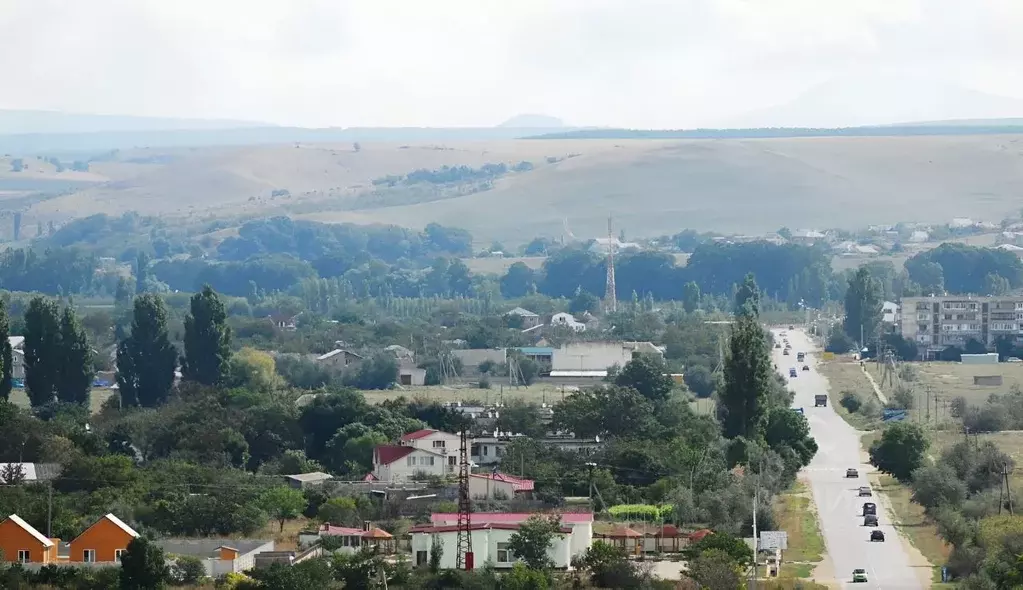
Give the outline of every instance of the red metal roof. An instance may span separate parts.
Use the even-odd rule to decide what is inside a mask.
[[[407,442],[425,437],[440,431],[433,429],[422,429],[417,431],[403,435],[400,440],[403,442]]]
[[[381,465],[388,465],[397,461],[416,451],[415,447],[410,447],[394,445],[381,445],[374,448],[375,463]]]
[[[421,525],[410,528],[408,533],[440,533],[457,532],[459,528],[457,524],[455,525],[442,525],[438,526],[426,525]],[[479,523],[473,522],[470,527],[470,530],[519,530],[521,523]],[[569,527],[562,527],[559,532],[563,534],[571,534],[573,530]],[[472,518],[475,519],[476,513],[473,513]]]
[[[364,476],[363,481],[367,482],[378,481],[378,479],[373,473],[369,473]]]
[[[473,524],[481,523],[498,524],[520,524],[532,516],[550,516],[543,513],[503,513],[475,512],[470,516]],[[564,513],[559,515],[563,524],[570,524],[589,523],[593,522],[593,513]],[[449,522],[457,523],[458,513],[432,513],[430,522],[436,525],[443,525]]]
[[[534,491],[534,480],[520,478],[500,473],[489,473],[487,474],[471,474],[471,477],[492,480],[490,481],[509,483],[515,492]]]
[[[708,535],[713,533],[713,531],[706,529],[701,529],[689,534],[689,537],[692,541],[697,542],[701,540]]]
[[[372,528],[368,531],[363,529],[346,527],[339,527],[328,524],[324,524],[318,530],[321,535],[336,536],[354,536],[372,539],[389,539],[393,536],[381,529],[376,527]]]

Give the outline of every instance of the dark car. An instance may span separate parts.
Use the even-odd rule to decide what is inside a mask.
[[[783,355],[789,355],[789,349],[787,348],[783,350]]]
[[[872,530],[870,536],[870,542],[885,542],[885,537],[883,531],[879,530]]]
[[[863,509],[862,514],[863,516],[872,515],[876,515],[876,504],[868,502],[863,504]]]
[[[866,486],[863,486],[858,489],[858,495],[861,496],[872,496],[872,493],[870,488]]]
[[[776,343],[774,347],[780,349],[782,347],[780,343]]]
[[[854,468],[847,468],[845,477],[848,478],[858,478],[858,470]]]
[[[809,366],[804,364],[802,367],[803,372],[804,371],[808,371],[810,370]]]
[[[789,374],[791,378],[793,378],[797,377],[798,374],[795,368],[790,368]]]
[[[864,518],[863,526],[874,527],[878,527],[878,519],[876,515],[865,515]]]

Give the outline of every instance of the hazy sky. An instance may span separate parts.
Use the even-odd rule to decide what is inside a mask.
[[[517,113],[545,113],[579,125],[674,128],[744,121],[765,108],[789,102],[817,84],[834,81],[801,111],[821,125],[892,121],[911,115],[922,94],[943,94],[941,83],[1007,97],[1023,98],[1023,0],[179,0],[0,0],[0,108],[25,108],[120,114],[244,119],[313,126],[491,126]],[[985,103],[984,96],[965,94],[922,110],[917,118],[1011,115],[1016,103]],[[927,80],[927,84],[905,83],[911,76]],[[876,80],[903,81],[891,87]],[[773,117],[792,117],[791,110]]]

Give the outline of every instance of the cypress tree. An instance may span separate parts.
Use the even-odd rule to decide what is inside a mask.
[[[6,303],[0,298],[0,365],[2,365],[2,371],[0,371],[0,400],[8,400],[12,389],[12,384],[14,363],[12,347],[10,343],[10,331],[9,318]]]
[[[166,401],[173,386],[175,369],[177,364],[177,351],[169,340],[165,307],[161,298],[152,294],[145,294],[135,299],[130,336],[120,341],[117,348],[117,381],[123,406],[157,407]]]
[[[60,355],[60,313],[56,302],[51,299],[38,296],[31,300],[25,313],[24,350],[25,385],[32,407],[38,407],[51,403],[56,399],[58,376],[61,362]]]
[[[211,386],[222,384],[227,374],[231,354],[230,345],[230,329],[226,322],[226,312],[224,304],[218,295],[209,285],[205,285],[202,291],[193,295],[190,302],[190,313],[185,317],[184,354],[181,358],[181,370],[185,379]]]
[[[772,376],[772,366],[766,335],[759,321],[759,290],[751,274],[747,276],[743,284],[738,290],[735,303],[738,311],[732,327],[729,350],[724,367],[724,386],[719,396],[721,419],[724,436],[728,438],[743,437],[753,441],[760,437],[763,423],[766,415]]]
[[[58,400],[65,403],[89,404],[91,389],[95,375],[91,348],[85,330],[72,307],[68,305],[63,310],[60,321],[59,355],[57,364],[58,368],[56,390]]]

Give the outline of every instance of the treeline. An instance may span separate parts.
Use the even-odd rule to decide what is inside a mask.
[[[886,428],[881,437],[870,449],[871,462],[880,470],[910,486],[914,502],[924,507],[925,513],[935,521],[940,537],[953,548],[945,566],[957,587],[976,589],[1015,587],[1019,585],[1020,565],[1020,544],[1023,539],[1023,522],[1012,514],[1012,498],[1017,490],[1004,490],[1005,474],[1013,471],[1016,462],[990,441],[983,441],[967,436],[945,448],[932,460],[928,453],[930,444],[926,435],[918,424],[896,423]]]
[[[393,187],[400,183],[407,184],[427,183],[432,184],[449,184],[453,183],[491,180],[512,171],[521,172],[533,169],[533,164],[527,161],[523,161],[511,167],[504,163],[487,163],[478,168],[474,168],[466,165],[452,166],[445,165],[436,169],[417,169],[405,175],[390,175],[374,179],[373,185]]]

